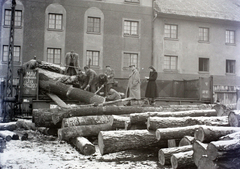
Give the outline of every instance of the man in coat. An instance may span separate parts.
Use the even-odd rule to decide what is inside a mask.
[[[145,97],[148,98],[149,101],[151,105],[154,105],[155,99],[157,96],[158,98],[158,91],[156,81],[158,74],[154,67],[152,66],[150,66],[149,69],[150,70],[149,77],[146,77],[148,81],[145,94]]]
[[[107,84],[107,91],[111,90],[109,89],[113,87],[114,81],[114,73],[115,75],[113,68],[112,70],[110,66],[106,66],[105,75],[106,73],[108,81]]]
[[[130,65],[132,66],[128,66],[130,67],[132,71],[130,75],[129,74],[129,79],[127,88],[126,93],[126,97],[132,97],[136,99],[141,99],[140,82],[141,84],[140,80],[140,76],[139,72],[136,68],[135,65]]]
[[[96,72],[92,69],[91,69],[87,66],[84,67],[84,68],[86,76],[87,76],[87,85],[84,90],[87,90],[89,88],[90,90],[88,91],[95,93],[96,91],[98,81],[98,77]]]
[[[65,74],[70,76],[75,75],[77,75],[79,67],[78,68],[79,64],[79,60],[78,62],[79,56],[76,52],[75,54],[74,51],[70,51],[72,52],[68,52],[66,55],[65,61],[66,67]]]

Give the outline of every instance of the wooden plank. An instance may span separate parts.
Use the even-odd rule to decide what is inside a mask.
[[[48,96],[59,106],[63,108],[69,108],[69,106],[62,100],[56,95],[51,93],[47,93]]]

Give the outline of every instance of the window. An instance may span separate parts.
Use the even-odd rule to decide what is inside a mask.
[[[201,27],[199,29],[199,41],[203,41],[208,42],[209,40],[209,28],[205,28]]]
[[[125,2],[128,2],[139,3],[139,0],[125,0]]]
[[[177,70],[177,56],[164,56],[164,69],[167,70]]]
[[[99,66],[99,60],[100,52],[98,51],[92,51],[88,50],[87,53],[87,63],[89,63],[89,58],[90,60],[90,65],[95,66]]]
[[[229,44],[235,44],[235,31],[227,30],[226,33],[226,43]]]
[[[20,46],[14,46],[13,57],[13,61],[16,62],[20,62],[20,55],[21,49],[20,51]],[[7,62],[8,60],[8,52],[9,48],[8,50],[8,45],[4,45],[3,48],[2,62]]]
[[[208,72],[209,70],[209,59],[207,58],[199,58],[199,71],[201,71]]]
[[[22,11],[16,10],[15,13],[15,27],[20,27],[22,24]],[[11,22],[11,10],[7,9],[5,11],[4,25],[6,26],[10,26]]]
[[[124,23],[124,35],[127,36],[138,36],[139,34],[139,23],[140,22],[136,21],[125,20]]]
[[[90,33],[100,33],[100,26],[101,22],[100,18],[92,17],[88,17],[87,22],[87,32]]]
[[[234,60],[226,60],[226,73],[233,73],[234,75],[235,71],[235,65],[236,61]]]
[[[50,29],[61,30],[62,28],[62,24],[63,20],[62,22],[63,15],[61,14],[50,14],[52,13],[49,14],[48,27]]]
[[[60,64],[61,62],[61,49],[59,48],[48,48],[47,51],[47,62],[48,62],[56,64]]]
[[[164,34],[165,39],[166,38],[177,39],[177,35],[178,27],[177,25],[173,25],[167,24],[165,25]]]
[[[138,53],[124,53],[123,60],[123,68],[129,68],[130,65],[136,65],[134,66],[138,67]]]

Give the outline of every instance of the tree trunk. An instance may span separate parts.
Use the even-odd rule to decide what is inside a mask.
[[[79,137],[97,136],[100,131],[112,130],[112,125],[111,127],[110,123],[105,124],[89,125],[79,126],[75,126],[62,128],[58,130],[58,136],[59,140],[63,140],[67,141],[72,138]]]
[[[206,150],[207,152],[207,148],[208,144],[202,143],[200,141],[196,140],[193,144],[193,149],[194,151],[193,156],[193,160],[196,166],[199,166],[199,161],[203,155],[206,155],[207,154]]]
[[[209,110],[192,110],[186,111],[168,112],[154,112],[136,113],[130,114],[130,120],[132,124],[146,123],[148,118],[151,117],[184,117],[188,116],[192,117],[207,116],[217,116],[217,113],[215,109],[211,109]]]
[[[87,139],[83,137],[77,137],[72,139],[71,138],[71,142],[80,152],[81,153],[85,155],[91,155],[95,153],[95,146]]]
[[[216,126],[214,125],[221,126],[228,126],[228,121],[227,116],[223,117],[149,117],[147,123],[147,129],[150,130],[155,130],[159,128],[177,127],[181,127],[195,125],[203,125]]]
[[[226,135],[219,138],[219,140],[228,140],[239,139],[240,141],[240,130],[239,132],[235,132],[231,134]]]
[[[172,110],[173,111],[179,111],[194,110],[202,110],[211,109],[213,106],[213,104],[197,104],[195,105],[169,105],[169,106]]]
[[[228,118],[230,126],[235,127],[240,127],[240,110],[234,110],[233,112],[232,110],[228,116]]]
[[[196,129],[197,129],[201,126],[197,125],[193,125],[195,126],[178,127],[174,128],[169,128],[157,129],[156,132],[156,136],[157,140],[161,140],[174,139],[179,139],[183,138],[186,135],[193,136]]]
[[[1,132],[0,130],[0,137],[4,138],[6,141],[14,140],[18,140],[19,138],[19,136],[15,133],[11,131],[6,130],[2,130]]]
[[[62,128],[67,127],[78,126],[87,125],[91,125],[104,124],[109,122],[111,116],[104,115],[101,115],[97,116],[90,116],[74,117],[64,118],[62,121]]]
[[[145,148],[153,146],[162,147],[167,147],[167,143],[166,141],[160,142],[157,140],[156,141],[155,132],[151,132],[147,130],[119,130],[115,131],[100,131],[99,135],[98,136],[98,144],[100,151],[100,152],[103,156],[105,154],[117,152],[130,149],[134,149]]]
[[[40,72],[39,73],[39,87],[49,93],[51,93],[55,94],[60,97],[67,98],[72,100],[76,100],[87,103],[101,103],[105,102],[105,98],[90,92],[77,88],[70,86],[72,85],[67,85],[58,81],[55,81],[50,78],[44,74]]]
[[[203,142],[209,143],[209,142],[218,140],[221,137],[225,135],[230,134],[235,132],[240,131],[240,127],[226,127],[210,126],[203,126],[201,127],[195,131],[194,135],[195,139],[200,141]]]
[[[64,109],[60,111],[62,112],[56,112],[52,115],[52,119],[55,125],[56,124],[62,121],[63,118],[74,117],[82,116],[99,115],[119,115],[126,114],[146,112],[153,111],[160,111],[162,110],[161,106],[160,108],[156,107],[143,107],[125,106],[105,106],[107,107],[101,106],[97,106],[99,107],[76,107],[69,109]]]
[[[179,144],[179,148],[181,146],[191,145],[195,142],[195,138],[191,136],[185,136],[180,140]]]
[[[7,130],[12,131],[16,129],[17,128],[16,123],[17,122],[10,122],[8,123],[0,123],[0,130]]]
[[[206,156],[202,156],[199,160],[198,165],[198,169],[221,169],[217,167],[219,166],[215,166],[217,165],[211,160],[207,157]]]
[[[191,149],[190,151],[182,152],[174,154],[171,157],[171,165],[173,169],[177,169],[178,167],[178,169],[182,168],[184,169],[189,168],[193,169],[196,168],[196,167],[192,159],[193,152]]]
[[[16,125],[18,128],[22,128],[26,130],[36,130],[35,123],[34,123],[30,120],[22,119],[18,119],[16,123]]]
[[[127,125],[129,121],[130,123],[130,117],[121,116],[113,115],[110,117],[110,124],[112,125],[112,129],[125,129],[125,125],[127,122]]]
[[[233,140],[227,140],[213,141],[210,143],[209,144],[207,148],[207,155],[210,160],[222,159],[232,157],[238,157],[240,154],[240,140],[235,139]]]
[[[158,152],[158,159],[160,164],[163,165],[170,165],[171,163],[170,159],[171,159],[172,154],[178,153],[180,152],[184,152],[192,150],[192,145],[188,145],[188,146],[177,147],[167,148],[160,149]]]

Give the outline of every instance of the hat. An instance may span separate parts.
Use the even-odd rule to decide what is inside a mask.
[[[135,67],[135,65],[131,65],[128,67]]]
[[[107,65],[106,68],[111,66]]]
[[[153,66],[149,66],[149,69],[151,69],[155,71],[155,68]]]

